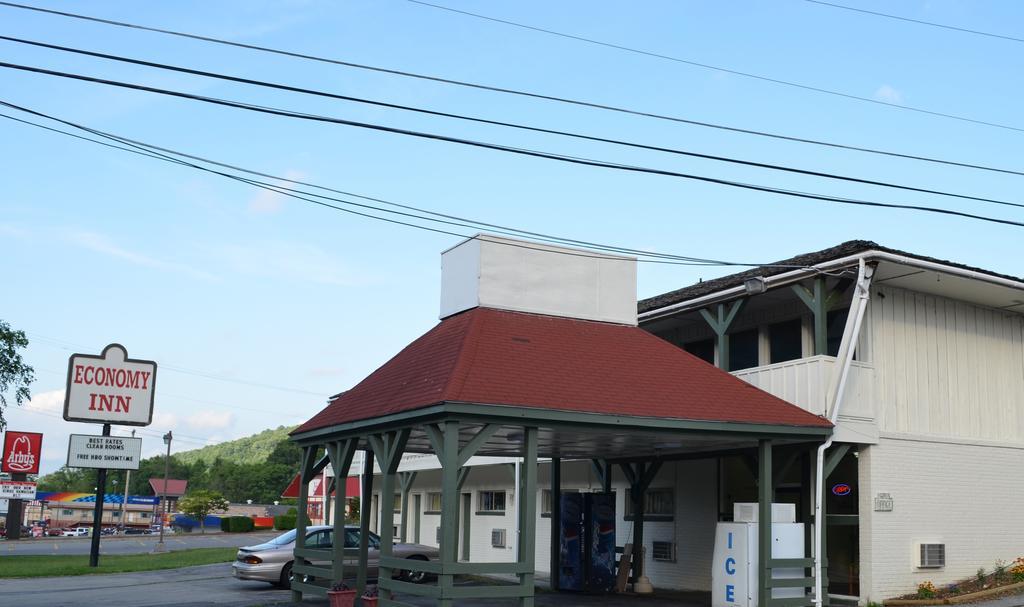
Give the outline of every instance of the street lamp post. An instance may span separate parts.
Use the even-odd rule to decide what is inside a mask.
[[[124,531],[127,526],[125,520],[127,512],[126,506],[128,499],[130,480],[130,469],[126,469],[125,474],[125,481],[124,494],[122,499],[119,525],[122,532]],[[130,432],[134,439],[136,432],[134,429]]]
[[[167,451],[165,459],[165,471],[162,495],[162,500],[163,506],[161,510],[160,529],[160,534],[158,543],[154,549],[155,552],[162,552],[166,551],[166,547],[164,543],[164,522],[167,505],[167,486],[169,475],[169,461],[172,438],[172,432],[168,431],[163,437],[163,441],[167,446]]]

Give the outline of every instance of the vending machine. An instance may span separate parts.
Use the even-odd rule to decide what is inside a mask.
[[[561,524],[560,533],[560,560],[558,570],[560,588],[564,590],[597,592],[609,592],[614,588],[616,576],[615,529],[616,522],[615,497],[613,493],[563,493],[559,500]]]
[[[734,508],[734,522],[720,522],[717,526],[712,571],[712,607],[758,607],[758,570],[759,566],[757,504],[738,504]],[[804,558],[804,524],[795,522],[795,508],[790,504],[772,504],[772,558]],[[772,592],[772,598],[800,598],[807,592],[802,588],[774,588]],[[805,574],[802,568],[772,570],[772,577],[776,579],[803,578]]]

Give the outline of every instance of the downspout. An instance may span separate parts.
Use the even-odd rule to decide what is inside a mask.
[[[850,367],[859,337],[863,319],[867,306],[871,281],[875,266],[866,264],[864,259],[860,257],[855,295],[857,307],[851,330],[847,335],[839,364],[839,375],[832,406],[829,415],[829,421],[835,426],[843,401]],[[814,492],[814,581],[815,585],[814,606],[819,607],[823,606],[822,563],[822,540],[825,524],[821,517],[824,497],[824,454],[834,441],[831,434],[827,441],[818,448],[816,460],[816,472]]]
[[[520,507],[521,477],[521,467],[523,462],[523,458],[516,458],[513,465],[514,471],[514,488],[513,505],[515,525],[513,552],[518,558],[520,541],[521,527]],[[528,498],[531,496],[523,496]]]

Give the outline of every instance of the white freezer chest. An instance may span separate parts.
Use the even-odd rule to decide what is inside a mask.
[[[712,607],[758,607],[758,522],[721,522],[717,524],[712,573]],[[781,523],[772,523],[772,558],[804,558],[804,523]],[[777,588],[772,590],[772,598],[797,598],[804,595],[805,590],[800,588]],[[802,568],[778,569],[773,571],[773,578],[780,579],[806,577]]]

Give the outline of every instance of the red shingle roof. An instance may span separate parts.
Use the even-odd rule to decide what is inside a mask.
[[[167,490],[166,495],[170,497],[180,497],[184,495],[187,488],[187,480],[167,479]],[[150,478],[149,483],[154,492],[154,495],[163,495],[163,491],[164,479],[160,478]]]
[[[444,402],[463,402],[645,417],[800,426],[830,427],[830,422],[754,387],[637,327],[475,307],[458,315],[449,316],[293,432],[297,433],[412,410]]]
[[[297,473],[281,495],[282,498],[295,498],[299,497],[300,477]],[[351,476],[346,478],[346,496],[351,497],[360,495],[359,477]],[[310,497],[319,498],[323,498],[324,488],[322,481],[322,476],[319,475],[310,481],[314,484],[310,493]],[[332,495],[336,495],[336,491],[332,491]]]

